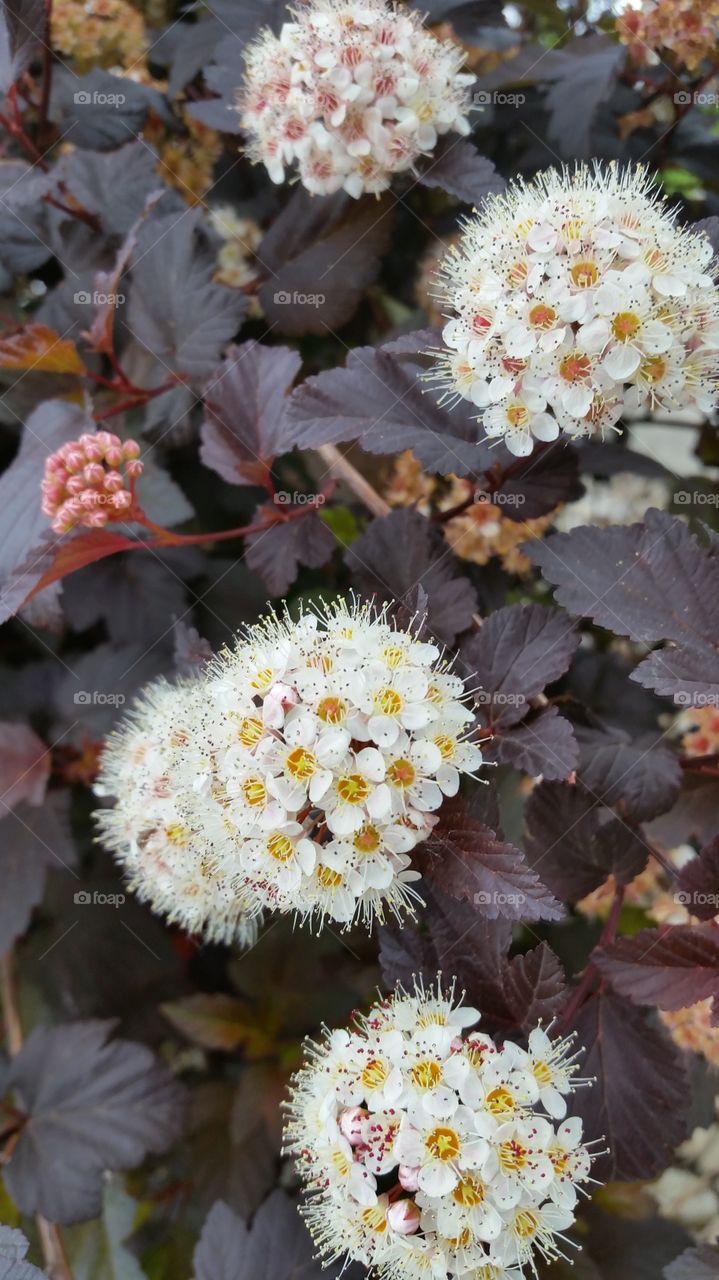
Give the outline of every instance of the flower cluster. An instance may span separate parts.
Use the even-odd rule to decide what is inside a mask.
[[[55,0],[51,9],[50,37],[53,48],[72,58],[78,70],[85,71],[95,66],[113,67],[118,65],[132,69],[144,61],[147,43],[142,15],[128,0],[74,0]]]
[[[135,440],[123,441],[111,432],[84,433],[77,441],[68,442],[47,458],[41,488],[43,513],[51,518],[53,531],[64,534],[77,526],[102,527],[112,520],[126,518],[133,505],[132,482],[142,473],[143,465],[139,460],[140,446]]]
[[[128,876],[129,887],[171,923],[178,924],[191,934],[203,935],[210,941],[224,942],[234,939],[244,946],[254,941],[259,921],[253,904],[237,883],[236,869],[219,865],[208,841],[200,852],[194,837],[213,816],[202,792],[179,790],[174,764],[177,753],[186,747],[195,731],[204,692],[199,680],[174,686],[158,680],[137,700],[128,719],[106,741],[95,794],[118,797],[115,805],[96,814],[103,842],[115,853]]]
[[[707,236],[675,226],[672,213],[660,205],[643,169],[618,171],[611,165],[608,170],[547,171],[529,184],[519,183],[466,222],[461,242],[448,253],[439,274],[441,298],[453,315],[443,330],[445,349],[438,354],[434,377],[448,398],[467,400],[481,412],[477,415],[489,437],[502,437],[513,454],[530,455],[535,440],[552,441],[562,432],[574,437],[611,430],[625,410],[696,408],[708,413],[715,404],[719,339],[719,292],[712,276],[712,248]]]
[[[588,1179],[591,1163],[579,1118],[566,1118],[566,1098],[580,1083],[569,1040],[553,1039],[539,1026],[530,1033],[527,1050],[509,1041],[498,1048],[487,1034],[467,1030],[479,1020],[478,1010],[455,1003],[453,990],[444,995],[438,979],[436,989],[399,992],[356,1020],[356,1029],[325,1032],[324,1044],[310,1044],[306,1061],[292,1081],[286,1137],[287,1149],[297,1158],[308,1199],[303,1211],[321,1255],[359,1261],[387,1280],[421,1280],[468,1274],[486,1280],[520,1280],[527,1266],[535,1272],[534,1259],[561,1257],[561,1234],[573,1223],[578,1187]]]
[[[409,507],[428,515],[445,513],[441,526],[443,536],[458,557],[468,562],[485,566],[495,556],[509,573],[522,575],[529,572],[531,564],[524,548],[532,539],[542,537],[554,521],[554,514],[517,521],[510,518],[504,509],[488,500],[475,502],[467,510],[450,517],[445,515],[467,498],[467,480],[450,475],[442,478],[423,472],[421,464],[409,450],[398,455],[384,496],[392,506]]]
[[[473,720],[461,678],[452,673],[437,647],[391,625],[385,614],[342,602],[293,621],[272,616],[251,627],[233,651],[224,651],[189,688],[158,694],[166,715],[162,735],[162,799],[168,810],[158,837],[159,858],[144,858],[147,841],[135,835],[149,818],[138,770],[135,725],[125,729],[107,748],[101,779],[102,792],[119,797],[115,812],[102,818],[106,840],[159,910],[167,913],[173,896],[167,879],[196,869],[196,904],[213,936],[233,936],[234,910],[296,912],[301,919],[331,920],[346,924],[362,917],[368,925],[388,909],[400,918],[417,899],[410,853],[431,831],[444,796],[456,794],[461,772],[471,773],[481,762],[481,752],[467,735]],[[137,714],[144,741],[153,712],[153,698]],[[185,907],[175,904],[173,918],[181,919]]]
[[[295,20],[284,25],[279,37],[265,29],[246,52],[245,80],[238,102],[243,127],[249,136],[249,158],[265,165],[273,182],[282,183],[286,167],[297,166],[302,184],[312,193],[327,194],[343,189],[354,197],[386,190],[394,174],[408,170],[421,155],[432,152],[440,134],[468,132],[469,85],[475,77],[460,73],[465,55],[456,44],[440,42],[423,27],[421,17],[412,10],[395,8],[382,0],[312,0],[291,11]]]
[[[689,70],[696,70],[705,59],[714,56],[719,35],[719,3],[715,0],[646,0],[642,7],[626,9],[616,20],[616,28],[622,42],[629,46],[631,57],[642,65],[658,65],[662,60],[661,54],[670,52]]]

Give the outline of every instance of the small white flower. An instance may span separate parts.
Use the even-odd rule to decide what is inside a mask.
[[[719,358],[719,298],[710,242],[704,235],[676,226],[673,213],[662,206],[643,168],[610,167],[543,172],[532,183],[515,182],[504,196],[488,198],[482,210],[466,222],[461,243],[450,250],[440,270],[438,297],[452,312],[443,332],[445,349],[436,355],[438,369],[433,378],[448,399],[463,399],[476,407],[488,437],[502,437],[510,451],[522,457],[532,452],[535,440],[550,441],[561,432],[571,436],[612,430],[625,407],[632,410],[698,408],[707,413],[716,405]]]
[[[308,1200],[302,1211],[323,1258],[359,1261],[387,1280],[439,1280],[471,1274],[478,1280],[522,1280],[526,1268],[534,1273],[536,1255],[550,1260],[562,1253],[555,1238],[573,1223],[577,1190],[589,1177],[591,1160],[581,1138],[581,1121],[565,1118],[556,1130],[535,1093],[520,1087],[509,1109],[495,1092],[519,1064],[538,1054],[568,1074],[567,1094],[572,1091],[574,1072],[562,1041],[555,1042],[540,1028],[531,1033],[528,1051],[508,1042],[499,1050],[486,1035],[461,1030],[477,1022],[478,1011],[455,1004],[452,991],[444,995],[438,983],[436,989],[398,992],[356,1019],[354,1030],[326,1032],[323,1043],[309,1046],[306,1061],[292,1080],[286,1136],[287,1150],[296,1157]],[[479,1081],[475,1101],[465,1101],[459,1090],[471,1072]]]

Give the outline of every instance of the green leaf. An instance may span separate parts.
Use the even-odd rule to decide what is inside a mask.
[[[339,542],[346,547],[352,544],[359,535],[360,530],[355,516],[349,508],[342,505],[330,507],[323,507],[319,513],[320,517],[330,528]]]

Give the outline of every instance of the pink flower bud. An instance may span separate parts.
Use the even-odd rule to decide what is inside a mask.
[[[124,483],[122,475],[119,471],[114,470],[104,473],[105,481],[105,488],[108,493],[116,493],[124,488]]]
[[[137,478],[143,473],[144,465],[140,460],[135,460],[131,459],[126,463],[125,470],[127,476],[131,478]]]
[[[418,1177],[419,1171],[419,1167],[412,1167],[404,1165],[400,1165],[398,1169],[398,1178],[401,1185],[406,1191],[415,1192],[419,1189]]]
[[[129,439],[123,443],[123,452],[125,460],[134,460],[140,457],[141,448],[138,442],[133,439]]]
[[[101,508],[99,508],[85,515],[84,522],[90,527],[102,527],[107,524],[109,516],[107,511]]]
[[[65,464],[69,472],[72,473],[80,471],[86,463],[86,457],[84,451],[74,447],[68,451],[65,460]]]
[[[128,510],[132,504],[132,495],[126,490],[122,490],[111,497],[110,501],[112,506],[116,509],[122,511]]]
[[[87,487],[84,479],[82,475],[78,474],[69,477],[66,486],[67,493],[73,496],[77,495],[84,491]]]
[[[363,1139],[362,1134],[363,1121],[367,1118],[368,1113],[364,1108],[356,1107],[347,1108],[341,1112],[339,1119],[339,1127],[342,1134],[352,1146],[360,1145]]]
[[[92,437],[88,437],[88,443],[84,448],[85,456],[89,462],[94,463],[101,464],[104,458],[104,450],[103,446],[95,441]]]
[[[104,479],[105,474],[104,469],[100,463],[89,463],[83,470],[82,475],[87,484],[91,486],[98,486],[102,484]]]
[[[121,465],[123,460],[122,449],[118,445],[114,445],[107,448],[105,452],[105,458],[108,465],[113,468]]]
[[[406,1199],[399,1199],[390,1206],[387,1212],[387,1220],[391,1229],[401,1235],[412,1235],[418,1230],[420,1223],[420,1211],[418,1207],[413,1201]]]
[[[464,1042],[461,1036],[454,1036],[450,1043],[450,1049],[455,1052],[458,1052],[462,1050]]]

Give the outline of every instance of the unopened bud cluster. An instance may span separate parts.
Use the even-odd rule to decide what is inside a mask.
[[[41,488],[43,513],[51,518],[53,531],[65,534],[77,526],[93,528],[102,527],[112,521],[127,517],[133,506],[134,497],[130,483],[142,473],[143,465],[139,460],[140,446],[135,440],[122,441],[117,435],[104,431],[88,433],[62,446],[47,459]]]

